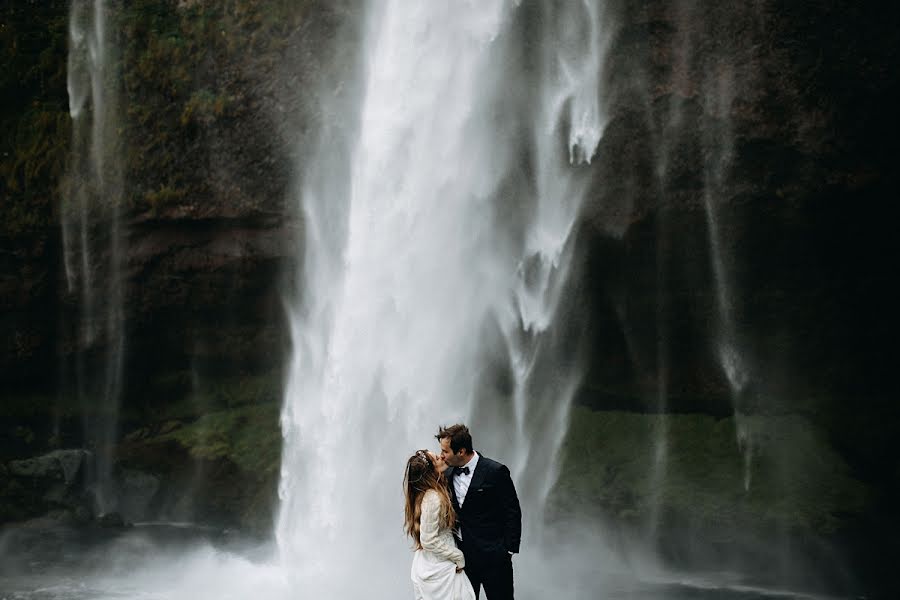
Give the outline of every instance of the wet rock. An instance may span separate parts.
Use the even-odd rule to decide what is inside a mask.
[[[52,504],[62,504],[66,502],[69,490],[64,483],[55,483],[50,486],[42,496],[45,501]]]
[[[123,438],[123,442],[128,443],[138,441],[148,436],[149,432],[148,428],[144,427],[138,429],[127,434]]]
[[[176,421],[168,421],[162,424],[159,429],[159,434],[164,435],[182,427],[184,425],[180,421]]]
[[[90,456],[89,451],[78,449],[57,450],[38,457],[28,459],[11,461],[8,468],[11,475],[18,477],[28,478],[62,480],[67,486],[73,484],[77,479],[86,458]]]
[[[126,469],[119,474],[119,487],[118,491],[120,512],[130,521],[138,521],[148,518],[148,509],[160,488],[161,482],[159,477],[138,470]]]
[[[75,522],[80,525],[83,525],[88,523],[92,520],[93,516],[92,512],[88,506],[82,505],[76,507],[73,512],[73,517]]]
[[[117,512],[111,512],[99,516],[97,519],[97,523],[100,527],[113,529],[126,527],[126,522],[121,514]]]
[[[35,520],[38,524],[42,523],[52,525],[70,526],[77,525],[78,521],[73,510],[65,509],[55,509],[48,512],[43,519],[39,519]]]
[[[62,518],[67,522],[82,522],[86,519],[79,513],[86,511],[90,519],[91,496],[82,488],[82,475],[85,463],[91,456],[88,451],[80,449],[54,451],[34,458],[11,461],[7,467],[7,475],[0,478],[0,522],[20,521],[45,515],[52,520]]]

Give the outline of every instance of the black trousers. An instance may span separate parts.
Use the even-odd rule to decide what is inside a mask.
[[[513,572],[511,556],[507,555],[505,559],[488,563],[481,563],[477,561],[470,562],[467,557],[465,571],[475,591],[476,598],[480,598],[480,592],[483,585],[488,600],[514,600]]]

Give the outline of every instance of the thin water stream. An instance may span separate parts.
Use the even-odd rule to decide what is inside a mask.
[[[118,72],[114,5],[103,0],[75,0],[70,9],[68,77],[69,109],[72,121],[72,140],[70,164],[65,182],[61,215],[65,273],[69,292],[77,301],[73,327],[77,346],[72,363],[64,367],[68,388],[75,390],[84,415],[84,440],[93,452],[89,467],[96,511],[101,514],[117,509],[117,495],[113,478],[113,447],[118,438],[119,413],[125,345],[124,310],[123,246],[125,234],[121,216],[124,182],[121,148],[120,79]]]

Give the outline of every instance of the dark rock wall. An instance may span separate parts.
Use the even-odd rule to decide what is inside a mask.
[[[597,156],[596,196],[586,208],[583,232],[592,282],[602,282],[608,305],[631,312],[627,322],[645,333],[636,359],[652,373],[658,368],[652,326],[665,326],[670,343],[669,360],[701,359],[700,368],[675,368],[672,393],[708,382],[695,395],[726,395],[725,378],[716,378],[710,346],[716,327],[715,277],[704,194],[710,194],[717,216],[723,264],[732,288],[732,315],[748,353],[767,363],[780,361],[797,368],[811,385],[833,390],[837,384],[862,385],[884,374],[885,328],[875,324],[888,321],[886,258],[893,246],[884,220],[872,224],[871,217],[885,211],[896,176],[890,165],[891,145],[880,132],[891,129],[898,84],[888,68],[894,53],[887,34],[865,30],[877,26],[850,4],[824,3],[802,9],[771,2],[748,3],[740,7],[697,2],[647,3],[621,5],[608,71],[611,119]],[[711,398],[703,409],[727,414],[731,407]],[[668,317],[659,324],[660,298]],[[814,376],[808,371],[827,365]]]
[[[0,13],[4,67],[0,76],[0,92],[4,100],[0,120],[0,274],[0,363],[5,391],[22,382],[28,387],[40,380],[55,360],[52,339],[55,333],[58,296],[57,275],[61,260],[58,226],[54,219],[55,204],[58,200],[57,187],[65,166],[70,128],[66,87],[66,41],[67,23],[65,2],[5,3]]]
[[[326,65],[355,50],[352,43],[337,47],[338,34],[351,26],[341,2],[136,0],[110,3],[117,59],[113,66],[120,114],[116,118],[126,190],[122,206],[125,349],[118,431],[122,440],[114,484],[124,497],[135,470],[161,477],[161,489],[146,509],[163,516],[242,524],[265,532],[270,528],[280,445],[278,406],[289,337],[282,297],[295,284],[301,225],[294,201],[294,167],[309,151],[319,112]],[[38,455],[58,447],[95,447],[84,424],[104,419],[95,381],[110,350],[98,342],[86,347],[80,340],[80,297],[67,289],[61,243],[60,210],[71,139],[66,76],[69,2],[5,3],[0,24],[5,57],[0,222],[0,337],[0,371],[3,375],[0,456],[4,461]],[[50,506],[43,499],[0,514],[0,521],[40,515]],[[14,504],[21,483],[7,473],[0,477],[0,495]],[[89,233],[101,250],[111,224],[100,221]]]
[[[777,548],[793,544],[809,557],[843,548],[841,558],[820,561],[863,573],[868,582],[890,580],[888,555],[896,554],[898,460],[890,442],[898,429],[897,386],[892,374],[894,306],[889,290],[896,244],[888,214],[898,182],[892,138],[897,130],[897,50],[892,38],[899,11],[870,12],[850,2],[791,3],[771,1],[745,3],[681,2],[617,2],[608,15],[614,35],[606,75],[610,120],[595,161],[595,188],[577,238],[582,257],[572,294],[578,306],[588,306],[583,323],[588,341],[585,381],[577,402],[592,411],[581,418],[597,420],[597,433],[631,415],[648,415],[634,427],[634,438],[606,448],[599,438],[593,446],[608,496],[565,485],[573,498],[584,492],[607,512],[644,527],[655,518],[674,531],[672,547],[660,542],[668,555],[690,565],[687,539],[727,561],[735,558],[713,542],[724,529],[701,525],[727,516],[735,524],[755,514],[745,533],[781,530]],[[738,494],[718,509],[703,492],[715,480],[719,499],[732,495],[727,473],[741,472],[736,426],[731,417],[735,410],[761,418],[753,445],[755,485],[776,490],[794,513],[778,515],[777,502],[764,514],[754,512],[759,490]],[[731,340],[745,366],[746,386],[734,393],[719,348],[724,338]],[[820,459],[832,463],[828,494],[794,486]],[[649,481],[657,436],[666,436],[670,462],[660,480]],[[648,500],[661,480],[667,490],[692,489],[693,502],[663,492],[659,505]],[[678,413],[652,436],[654,412]],[[712,455],[734,464],[692,469],[687,462],[704,463]],[[714,442],[721,426],[732,430],[731,445]],[[637,460],[645,480],[624,485]],[[721,274],[728,284],[728,310],[721,309]],[[805,431],[822,446],[803,452]],[[569,447],[587,451],[581,440],[572,438]],[[778,464],[783,473],[768,471],[767,462]],[[611,460],[625,446],[633,452]],[[571,465],[582,462],[570,453]]]

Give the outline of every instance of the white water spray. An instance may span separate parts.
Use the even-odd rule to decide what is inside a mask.
[[[595,152],[604,126],[598,97],[603,47],[597,6],[588,2],[543,11],[547,46],[540,57],[539,82],[528,82],[512,32],[521,7],[505,0],[483,2],[375,2],[369,14],[358,130],[349,157],[334,157],[333,137],[323,146],[301,191],[306,228],[302,297],[290,310],[294,351],[282,418],[285,441],[280,492],[282,502],[276,533],[284,564],[303,588],[339,598],[365,589],[371,597],[393,597],[407,586],[410,551],[402,535],[402,467],[414,449],[435,446],[436,426],[464,420],[473,428],[476,449],[511,465],[526,515],[525,545],[541,519],[545,499],[555,479],[554,461],[565,431],[569,401],[578,382],[578,365],[548,340],[567,270],[573,225],[587,184],[585,168]],[[511,390],[484,389],[485,363],[495,359],[511,373]],[[345,576],[347,564],[364,568],[364,581]],[[534,173],[522,175],[522,156],[532,162]],[[334,160],[350,162],[346,175]],[[538,476],[523,477],[525,465]]]

